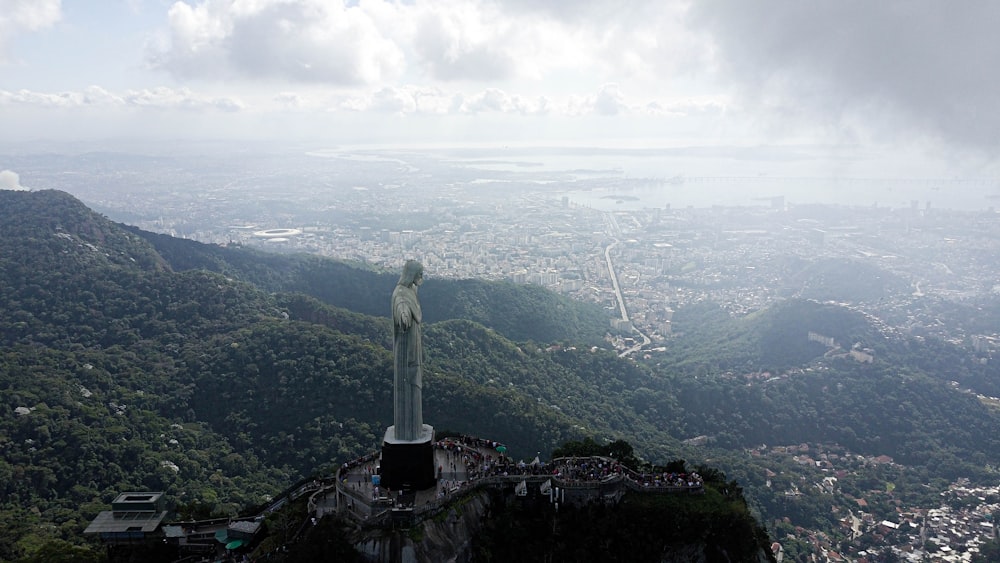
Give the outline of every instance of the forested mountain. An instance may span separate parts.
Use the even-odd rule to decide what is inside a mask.
[[[994,362],[978,362],[969,351],[943,341],[905,337],[861,313],[836,304],[791,299],[773,307],[735,320],[715,305],[705,304],[679,311],[674,320],[679,333],[667,352],[650,360],[655,372],[671,373],[672,391],[685,413],[683,417],[690,432],[711,436],[722,446],[742,448],[762,443],[792,444],[806,442],[838,443],[860,453],[889,455],[905,463],[928,464],[949,475],[984,475],[984,459],[1000,460],[1000,418],[995,410],[972,393],[956,391],[955,385],[995,397],[1000,381],[1000,367]],[[847,354],[852,347],[865,350],[873,356],[872,363],[860,362]],[[834,340],[834,348],[808,338],[810,331]]]
[[[148,232],[125,226],[127,230],[148,241],[162,258],[176,271],[196,269],[220,273],[232,278],[250,283],[266,291],[299,293],[313,296],[330,305],[373,316],[387,316],[389,308],[387,299],[398,280],[399,272],[378,271],[364,265],[350,264],[311,255],[287,255],[268,253],[245,247],[220,247]],[[425,321],[429,323],[452,319],[470,320],[488,326],[514,341],[601,343],[608,327],[608,314],[597,305],[575,302],[539,287],[473,280],[435,280],[435,272],[428,271],[421,292],[421,301],[425,310]]]
[[[86,522],[120,489],[164,489],[184,514],[235,513],[243,506],[252,506],[302,476],[326,470],[376,447],[391,417],[391,357],[388,319],[337,308],[300,293],[274,292],[309,277],[317,286],[323,278],[348,293],[385,284],[384,296],[347,300],[363,310],[388,299],[394,278],[306,257],[273,257],[242,249],[223,249],[181,241],[219,273],[163,255],[146,238],[162,238],[121,228],[62,192],[0,192],[0,334],[1,484],[0,514],[5,532],[0,539],[0,558],[13,559],[54,538],[75,539]],[[631,414],[623,398],[590,389],[585,379],[619,383],[618,363],[612,351],[565,347],[561,358],[543,349],[555,340],[591,344],[607,322],[593,311],[530,287],[435,280],[425,285],[428,294],[454,295],[448,314],[497,322],[493,328],[466,319],[427,323],[429,371],[425,381],[425,413],[434,425],[496,438],[528,456],[585,434],[613,435],[637,429],[656,434],[655,427]],[[605,374],[593,370],[582,377],[573,359],[591,362],[603,356]],[[537,330],[556,318],[551,339]],[[509,330],[524,341],[517,346],[500,331]],[[318,289],[314,293],[333,302],[340,296]],[[257,257],[270,268],[252,266]]]
[[[13,560],[57,539],[77,542],[83,526],[121,489],[164,490],[183,515],[232,514],[259,503],[301,477],[326,472],[339,463],[376,448],[391,417],[391,351],[388,300],[397,275],[315,257],[266,254],[246,248],[224,248],[147,233],[110,222],[64,192],[0,192],[0,535],[0,559]],[[742,452],[762,444],[834,443],[858,455],[889,455],[912,468],[895,479],[896,494],[929,494],[921,486],[936,479],[994,480],[1000,461],[1000,415],[976,394],[1000,396],[1000,373],[995,362],[983,362],[953,343],[905,336],[846,306],[794,298],[740,319],[709,303],[679,309],[673,319],[677,336],[637,361],[622,360],[602,342],[607,320],[599,309],[569,301],[538,288],[510,284],[432,279],[420,289],[426,316],[425,420],[436,427],[503,440],[516,458],[544,454],[568,440],[625,438],[649,461],[710,459],[749,486],[755,504],[770,522],[788,516],[817,527],[834,525],[822,506],[807,510],[764,486],[764,461],[749,459]],[[865,364],[847,354],[855,348],[873,356]],[[835,346],[807,338],[810,331],[834,340]]]

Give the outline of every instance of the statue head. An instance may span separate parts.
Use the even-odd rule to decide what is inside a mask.
[[[397,285],[404,285],[409,286],[414,285],[418,285],[422,282],[423,272],[423,268],[421,263],[411,259],[406,261],[401,276]]]

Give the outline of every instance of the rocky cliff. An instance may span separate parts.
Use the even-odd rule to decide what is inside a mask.
[[[436,562],[463,562],[472,561],[472,549],[473,539],[482,528],[484,519],[489,514],[491,501],[488,493],[481,491],[470,494],[445,507],[439,512],[408,529],[381,529],[364,532],[361,540],[354,544],[365,561],[400,563]]]

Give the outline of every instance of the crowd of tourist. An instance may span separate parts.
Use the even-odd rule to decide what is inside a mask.
[[[371,475],[374,471],[375,461],[379,459],[381,455],[381,452],[373,452],[346,462],[342,463],[341,471],[345,473],[352,470],[357,467],[367,464],[364,469],[365,473]]]
[[[703,478],[696,472],[671,472],[649,473],[639,473],[628,471],[627,478],[644,487],[661,488],[675,488],[679,487],[688,488],[699,488],[703,486]]]
[[[434,446],[452,454],[450,467],[439,466],[439,477],[450,469],[454,475],[458,463],[464,464],[468,481],[474,481],[486,477],[513,476],[550,476],[565,482],[596,482],[618,477],[625,478],[644,488],[679,488],[695,489],[703,487],[703,479],[695,472],[659,472],[641,473],[629,469],[613,458],[595,456],[558,458],[548,463],[540,461],[537,457],[531,462],[515,461],[505,454],[506,449],[497,442],[468,437],[457,437],[439,441]],[[453,489],[462,483],[449,481],[445,490]]]
[[[497,442],[468,436],[447,437],[433,443],[433,447],[446,455],[437,457],[436,475],[438,480],[437,497],[442,498],[482,479],[490,477],[542,477],[549,476],[567,485],[606,481],[621,478],[632,482],[634,486],[649,490],[702,489],[703,479],[695,472],[652,472],[642,473],[631,470],[613,458],[596,456],[558,458],[549,462],[543,462],[537,456],[530,462],[516,461],[506,454],[506,446]],[[386,493],[372,477],[378,473],[379,452],[375,452],[344,463],[340,471],[343,477],[361,466],[364,480],[372,485],[370,491],[373,501],[378,500]]]
[[[616,460],[598,457],[587,457],[581,458],[574,457],[570,458],[559,458],[553,462],[554,468],[551,475],[561,480],[575,482],[602,481],[623,475],[625,468]]]

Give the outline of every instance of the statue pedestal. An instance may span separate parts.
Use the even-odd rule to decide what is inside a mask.
[[[433,428],[425,423],[417,440],[407,441],[395,439],[395,426],[390,426],[386,432],[382,448],[381,466],[380,473],[382,486],[395,490],[423,490],[436,485],[433,445]]]

